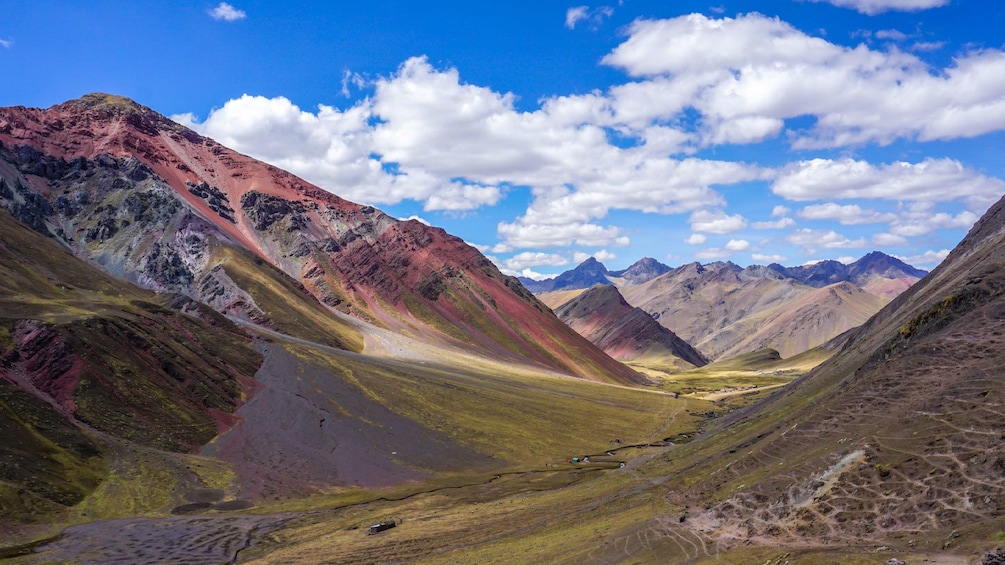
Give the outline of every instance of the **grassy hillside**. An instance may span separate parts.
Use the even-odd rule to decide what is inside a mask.
[[[243,379],[249,379],[261,360],[248,339],[221,315],[202,309],[203,320],[167,309],[158,303],[171,297],[160,297],[117,281],[69,255],[55,244],[17,223],[5,212],[0,212],[0,379],[0,422],[9,441],[0,443],[0,456],[3,460],[0,506],[4,518],[44,520],[47,513],[78,503],[107,476],[106,443],[86,429],[172,451],[189,451],[210,440],[241,401]]]

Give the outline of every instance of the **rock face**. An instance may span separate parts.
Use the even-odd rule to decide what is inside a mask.
[[[842,546],[849,541],[895,545],[897,540],[916,539],[916,551],[951,551],[973,556],[973,547],[987,547],[987,531],[998,531],[1005,508],[1005,462],[999,446],[1005,430],[1001,415],[1005,409],[1005,198],[992,207],[941,265],[848,335],[836,355],[782,391],[758,405],[730,415],[715,424],[707,437],[716,444],[717,456],[709,450],[686,461],[687,473],[708,477],[699,484],[686,485],[672,477],[666,487],[681,503],[708,508],[682,526],[699,537],[710,531],[722,543],[799,544]],[[697,441],[691,449],[704,449]],[[728,466],[729,473],[715,472]]]
[[[514,280],[502,275],[483,255],[454,236],[414,221],[400,222],[373,208],[348,202],[288,173],[229,150],[126,98],[95,93],[48,109],[0,108],[0,206],[36,231],[50,235],[79,256],[118,276],[147,288],[180,293],[232,315],[294,334],[301,325],[283,319],[290,309],[269,307],[291,299],[280,288],[292,284],[295,293],[308,293],[324,305],[396,331],[506,359],[525,360],[586,378],[634,382],[642,377],[612,359],[564,325]],[[358,351],[363,343],[350,325],[331,316],[332,336],[323,343]],[[237,272],[235,262],[242,262],[263,273]]]
[[[630,361],[644,357],[655,358],[673,357],[680,361],[678,368],[691,368],[707,364],[707,360],[696,350],[669,330],[661,326],[649,315],[640,309],[629,305],[613,285],[596,285],[555,310],[560,319],[616,359]]]

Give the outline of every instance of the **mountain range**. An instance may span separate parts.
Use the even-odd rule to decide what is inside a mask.
[[[783,357],[789,357],[820,345],[845,331],[861,324],[895,296],[927,273],[880,252],[873,252],[848,265],[835,261],[827,261],[799,267],[786,267],[776,264],[741,267],[730,262],[692,263],[672,268],[650,258],[640,260],[624,271],[610,271],[592,257],[573,269],[546,281],[522,281],[574,328],[582,326],[561,307],[586,288],[596,285],[611,285],[631,305],[647,313],[661,325],[712,360],[769,348],[779,351]],[[602,348],[620,359],[617,349],[608,338]]]
[[[847,266],[833,261],[800,267],[692,263],[672,268],[649,258],[614,273],[593,259],[531,292],[457,237],[415,221],[399,221],[221,146],[126,98],[94,93],[47,109],[0,108],[0,438],[0,558],[21,562],[476,562],[731,563],[768,562],[966,562],[994,558],[1005,524],[1005,462],[999,454],[1005,373],[1005,199],[994,205],[939,267],[927,274],[877,251]],[[755,385],[779,360],[823,344],[817,367],[765,390]],[[731,383],[714,401],[670,389],[672,375],[693,367],[691,382]],[[649,379],[612,357],[669,376]],[[750,395],[750,402],[730,403],[733,394]]]

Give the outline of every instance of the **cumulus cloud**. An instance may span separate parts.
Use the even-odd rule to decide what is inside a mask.
[[[934,266],[940,263],[949,255],[950,251],[949,249],[943,249],[938,251],[928,250],[919,255],[911,256],[894,256],[899,259],[913,266],[922,266],[929,265]]]
[[[760,221],[751,223],[751,227],[758,230],[779,230],[794,226],[797,223],[791,218],[787,217],[783,217],[774,221]]]
[[[813,254],[819,249],[851,249],[869,247],[869,242],[864,238],[853,240],[832,230],[799,229],[785,238],[788,242],[801,247],[803,252]]]
[[[898,41],[905,41],[909,36],[901,31],[894,29],[887,29],[885,30],[878,30],[873,35],[878,39]]]
[[[501,222],[497,228],[498,233],[510,245],[516,248],[551,248],[568,246],[574,244],[589,246],[600,246],[611,245],[626,246],[631,242],[626,236],[622,236],[620,228],[613,226],[605,226],[589,223],[541,224],[529,224],[518,221],[513,223]]]
[[[701,245],[707,242],[707,237],[703,234],[696,233],[692,233],[684,242],[691,245]]]
[[[896,220],[891,225],[889,230],[891,234],[908,237],[926,235],[939,229],[954,228],[968,229],[979,219],[976,213],[966,210],[955,215],[945,212],[936,212],[933,203],[927,202],[916,202],[902,207]]]
[[[789,200],[802,201],[829,198],[857,198],[935,202],[963,199],[975,210],[984,210],[1005,192],[1005,182],[999,179],[982,175],[952,159],[926,159],[919,163],[896,162],[884,165],[876,165],[863,161],[846,158],[841,160],[815,159],[793,163],[783,168],[771,186],[773,192]]]
[[[689,221],[693,231],[717,234],[726,234],[741,230],[747,226],[748,222],[743,216],[738,214],[730,216],[721,210],[697,210],[691,214]]]
[[[850,8],[867,15],[874,15],[889,11],[917,11],[944,6],[949,4],[951,0],[809,0],[815,2],[826,2],[839,7]]]
[[[503,266],[508,269],[514,271],[519,271],[526,268],[541,266],[561,266],[566,265],[570,262],[562,255],[537,252],[523,252],[517,254],[503,262]]]
[[[767,254],[753,253],[751,256],[752,260],[759,263],[782,263],[788,259],[784,256],[776,254]]]
[[[692,110],[699,115],[697,136],[702,144],[753,143],[781,134],[786,120],[803,116],[815,117],[808,129],[787,131],[794,148],[837,147],[872,142],[887,144],[898,138],[928,140],[970,137],[1005,128],[1005,53],[998,50],[974,51],[956,58],[950,67],[934,70],[914,55],[895,49],[880,52],[863,45],[847,48],[807,34],[778,19],[756,14],[714,19],[697,13],[670,19],[636,21],[628,28],[629,37],[602,60],[643,80],[611,89],[609,104],[615,120],[637,126],[652,120],[673,120]]]
[[[696,259],[722,259],[730,257],[733,253],[732,251],[721,248],[708,248],[697,251],[693,254]]]
[[[872,236],[872,242],[879,246],[888,247],[893,247],[907,244],[908,240],[903,236],[887,233],[879,233]]]
[[[414,220],[419,222],[425,225],[429,226],[433,225],[428,221],[420,216],[414,215],[404,218],[398,218],[402,221],[407,221]],[[487,248],[483,249],[481,248],[485,246],[481,246],[473,245],[478,249],[483,252],[488,250]]]
[[[895,214],[881,213],[874,210],[864,209],[857,205],[839,205],[835,203],[829,202],[825,203],[807,206],[798,213],[799,217],[812,220],[834,220],[843,225],[855,225],[888,222],[898,219]]]
[[[518,272],[514,272],[507,269],[500,269],[504,274],[526,278],[538,281],[554,278],[554,275],[549,275],[540,273],[528,268]]]
[[[724,248],[731,251],[743,251],[751,249],[751,244],[746,240],[742,240],[730,239],[724,247]]]
[[[238,9],[226,2],[222,2],[208,12],[213,19],[231,22],[244,19],[248,16],[245,11]]]
[[[532,111],[518,109],[515,95],[464,82],[456,68],[435,68],[424,56],[409,59],[390,75],[371,80],[346,72],[344,86],[373,89],[371,95],[345,109],[324,105],[303,110],[284,97],[241,96],[214,110],[202,122],[190,114],[174,118],[226,145],[289,170],[343,197],[370,204],[395,204],[404,200],[421,202],[424,210],[464,213],[502,202],[511,191],[530,191],[530,203],[523,212],[498,223],[496,253],[574,245],[611,248],[631,244],[625,229],[604,220],[613,210],[657,214],[689,214],[692,245],[705,245],[704,234],[730,234],[745,228],[786,229],[797,225],[786,206],[776,206],[770,222],[750,222],[740,214],[729,215],[720,187],[769,180],[774,193],[792,202],[828,201],[803,208],[804,213],[852,224],[853,210],[837,200],[856,198],[908,203],[960,201],[978,213],[1005,191],[1005,184],[950,159],[927,159],[918,163],[877,164],[851,159],[809,159],[771,170],[749,163],[694,158],[701,147],[726,143],[752,143],[778,135],[802,148],[892,141],[899,137],[923,140],[970,136],[1005,127],[1005,54],[992,50],[962,54],[946,69],[931,68],[909,52],[840,46],[804,33],[779,20],[755,14],[716,19],[694,14],[666,20],[638,20],[627,29],[628,37],[603,59],[636,79],[601,92],[545,98]],[[867,216],[890,224],[887,236],[911,237],[925,220],[947,227],[966,224],[971,214],[913,210],[906,207],[893,216]],[[845,238],[824,242],[836,246],[865,240]],[[791,130],[790,118],[811,125]]]

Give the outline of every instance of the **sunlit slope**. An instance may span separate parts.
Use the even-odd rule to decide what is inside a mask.
[[[353,354],[274,336],[262,347],[266,360],[257,377],[262,389],[236,413],[241,423],[214,441],[203,453],[232,462],[248,497],[291,496],[346,486],[382,487],[415,480],[561,463],[570,457],[604,450],[617,442],[647,442],[664,437],[678,414],[686,411],[687,403],[662,392],[590,383],[522,365],[465,356],[451,359],[449,351],[432,361],[406,361]]]
[[[813,289],[786,302],[755,313],[699,339],[696,346],[716,358],[726,358],[767,348],[776,349],[784,359],[820,345],[837,335],[858,326],[885,305],[887,300],[874,295],[850,283],[843,282],[817,289]]]
[[[730,263],[694,264],[682,266],[645,283],[623,288],[622,293],[629,303],[651,314],[659,323],[690,343],[712,360],[770,348],[779,351],[783,357],[789,357],[820,345],[843,332],[862,323],[883,306],[888,299],[878,297],[849,282],[841,282],[822,288],[812,287],[763,267],[742,269]]]
[[[961,556],[994,543],[992,535],[1005,525],[1001,503],[1005,494],[1004,462],[998,454],[1005,412],[1005,248],[1005,204],[998,202],[938,268],[855,331],[832,359],[760,405],[726,419],[711,433],[648,468],[653,475],[668,476],[667,494],[677,502],[704,509],[674,530],[690,540],[702,539],[728,547],[743,543],[803,545],[883,544],[922,551],[950,551]]]

